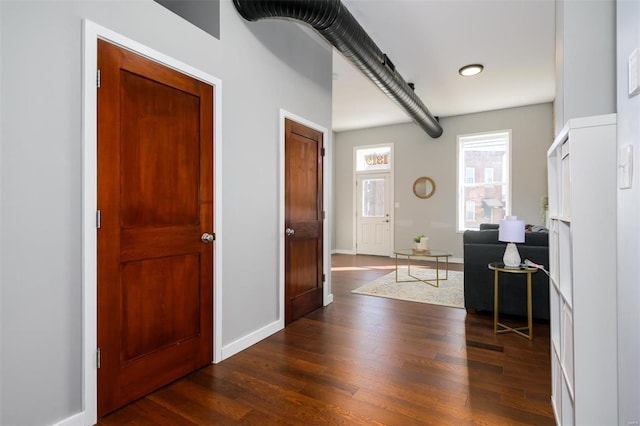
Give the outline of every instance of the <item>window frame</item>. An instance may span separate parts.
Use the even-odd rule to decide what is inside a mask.
[[[496,182],[506,188],[504,192],[504,216],[511,215],[512,201],[512,165],[513,161],[512,156],[512,130],[509,129],[486,132],[465,134],[457,135],[456,154],[456,189],[457,193],[456,198],[456,229],[460,234],[466,230],[474,230],[479,228],[465,226],[467,212],[464,200],[465,193],[465,189],[470,186],[477,187],[483,185],[488,185],[495,186]],[[480,182],[466,183],[466,173],[467,165],[464,158],[463,153],[467,151],[468,147],[473,144],[489,143],[499,139],[504,140],[506,165],[503,164],[504,174],[507,180],[496,181],[494,172],[494,178],[492,183]]]

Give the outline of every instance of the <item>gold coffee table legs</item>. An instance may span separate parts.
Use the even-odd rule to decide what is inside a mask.
[[[439,287],[440,281],[448,280],[448,259],[450,254],[441,255],[425,254],[418,254],[412,257],[431,257],[435,258],[436,264],[436,275],[435,282],[417,277],[411,273],[411,259],[412,255],[395,252],[395,279],[397,283],[416,282],[421,282],[435,287]],[[398,277],[398,254],[407,257],[407,274],[412,280],[399,280]],[[440,278],[440,265],[439,258],[441,257],[445,257],[445,271],[444,278]]]

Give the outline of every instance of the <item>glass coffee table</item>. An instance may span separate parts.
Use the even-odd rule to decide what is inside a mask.
[[[422,282],[438,288],[440,281],[448,280],[448,259],[452,256],[451,252],[440,250],[423,250],[425,251],[410,249],[402,249],[398,250],[394,250],[396,271],[395,278],[396,282]],[[436,276],[435,281],[423,279],[411,274],[411,258],[435,258],[436,264]],[[411,280],[398,280],[398,260],[399,256],[407,259],[407,272]],[[445,258],[445,263],[444,278],[441,278],[440,273],[440,259]]]

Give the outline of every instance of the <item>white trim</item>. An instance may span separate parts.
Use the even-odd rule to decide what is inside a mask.
[[[357,200],[358,192],[356,186],[357,176],[375,173],[380,174],[388,173],[390,177],[389,190],[390,188],[390,199],[389,248],[389,255],[393,257],[393,251],[395,247],[395,176],[395,147],[393,142],[390,143],[354,146],[352,152],[352,213],[352,253],[347,254],[357,254]],[[391,169],[383,170],[357,171],[357,151],[361,149],[377,148],[379,147],[390,147],[391,159]]]
[[[96,366],[97,328],[97,238],[95,225],[97,204],[97,104],[96,81],[97,57],[97,40],[102,39],[214,86],[214,160],[215,164],[214,191],[214,229],[216,233],[214,256],[214,343],[214,362],[222,361],[222,236],[220,232],[222,228],[222,216],[216,206],[222,206],[222,129],[221,125],[222,85],[220,80],[189,65],[183,63],[88,20],[83,20],[82,91],[82,155],[83,159],[82,170],[82,284],[83,304],[82,312],[83,344],[83,365],[82,369],[83,415],[82,419],[85,425],[94,425],[97,421],[97,373]]]
[[[87,424],[86,422],[85,424],[85,414],[86,413],[82,412],[81,413],[77,413],[73,415],[54,424],[53,426],[79,426]]]
[[[222,358],[225,359],[234,355],[277,332],[283,328],[280,318],[279,320],[275,321],[270,324],[244,336],[226,345],[222,349]]]
[[[280,119],[279,174],[279,221],[278,225],[279,245],[279,299],[280,303],[279,316],[282,326],[284,328],[285,313],[284,309],[285,305],[285,241],[284,237],[285,229],[285,132],[285,120],[286,118],[323,133],[323,145],[325,149],[325,156],[323,162],[323,207],[325,211],[325,219],[323,225],[323,272],[326,278],[323,288],[323,305],[325,306],[333,302],[333,296],[331,291],[330,256],[331,249],[330,228],[331,199],[329,190],[331,183],[330,168],[331,148],[330,133],[327,128],[280,108]]]
[[[355,250],[333,249],[335,250],[332,250],[332,254],[341,254],[350,255],[354,255],[356,254]]]

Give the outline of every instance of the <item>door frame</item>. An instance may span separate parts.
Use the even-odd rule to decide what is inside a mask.
[[[331,211],[330,192],[326,189],[331,187],[331,160],[332,146],[327,128],[280,108],[279,177],[279,211],[278,234],[279,260],[278,270],[279,292],[279,328],[284,328],[285,324],[285,136],[285,119],[291,120],[323,133],[323,144],[325,151],[323,166],[323,208],[325,215],[323,230],[323,273],[326,279],[323,285],[323,307],[333,302],[333,295],[331,291],[330,254],[331,241],[330,236]]]
[[[389,173],[390,177],[389,184],[390,206],[389,227],[389,257],[393,257],[393,251],[395,247],[395,201],[394,188],[395,188],[394,177],[395,163],[394,142],[389,143],[357,146],[353,146],[352,163],[352,250],[353,254],[357,254],[357,199],[358,195],[357,182],[358,175],[376,174]],[[391,157],[391,169],[387,171],[376,170],[357,172],[357,151],[361,149],[377,148],[379,147],[390,147]]]
[[[96,362],[97,336],[97,234],[96,230],[97,200],[97,99],[96,80],[97,58],[97,40],[102,39],[130,51],[214,86],[214,228],[216,235],[213,264],[214,269],[213,344],[214,364],[222,360],[222,292],[220,287],[222,282],[222,216],[217,206],[221,206],[222,152],[221,108],[222,86],[220,79],[206,73],[88,20],[82,19],[82,234],[82,393],[83,425],[94,425],[97,421],[97,366]]]

